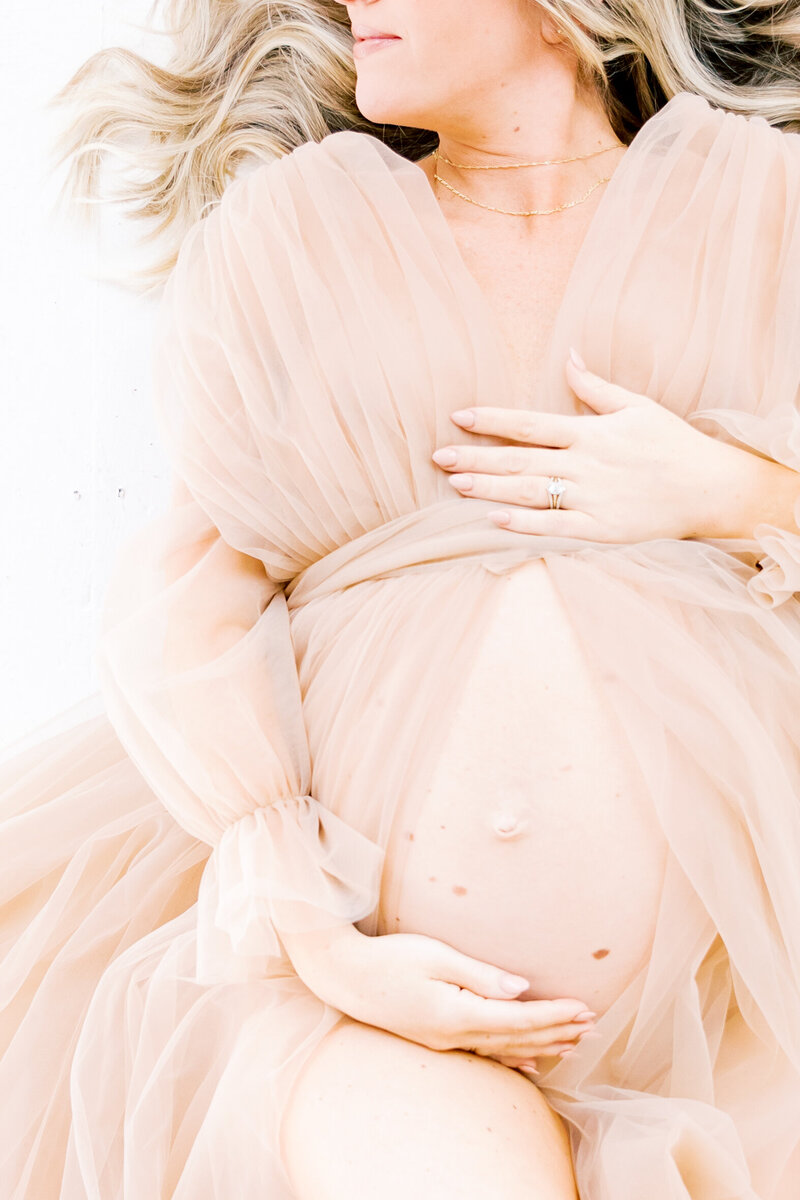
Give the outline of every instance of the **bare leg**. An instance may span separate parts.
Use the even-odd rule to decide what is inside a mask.
[[[493,1195],[509,1200],[574,1200],[578,1199],[566,1127],[531,1080],[498,1062],[464,1051],[437,1052],[382,1030],[345,1017],[322,1040],[300,1072],[284,1112],[281,1137],[284,1162],[298,1200],[357,1200],[379,1196],[384,1200],[447,1200],[482,1200]]]

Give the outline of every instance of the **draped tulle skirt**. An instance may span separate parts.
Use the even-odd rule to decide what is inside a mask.
[[[68,1200],[124,1198],[253,1196],[289,1200],[292,1195],[281,1166],[277,1119],[294,1076],[317,1040],[341,1017],[311,994],[294,973],[253,982],[201,986],[195,982],[197,886],[211,847],[186,834],[157,800],[121,746],[105,713],[99,711],[10,757],[0,766],[2,873],[0,1016],[0,1194],[7,1200]],[[73,711],[102,708],[99,695]]]
[[[796,704],[800,625],[794,603],[760,608],[730,559],[705,544],[666,542],[545,554],[560,597],[607,688],[607,699],[634,748],[670,849],[651,955],[646,965],[596,1024],[602,1036],[543,1073],[537,1084],[568,1126],[582,1200],[792,1200],[800,1183],[800,805],[800,716]],[[11,1200],[153,1200],[222,1200],[234,1196],[293,1200],[280,1157],[280,1116],[300,1067],[341,1014],[312,995],[287,964],[258,979],[215,984],[197,983],[197,895],[210,848],[175,823],[126,754],[97,696],[93,715],[31,744],[0,766],[0,838],[2,842],[0,1103],[3,1133],[0,1193]],[[387,793],[377,782],[400,773],[427,723],[455,679],[436,685],[437,665],[468,659],[463,630],[478,618],[499,576],[542,549],[486,530],[466,507],[448,503],[364,538],[305,574],[289,594],[312,726],[323,719],[324,670],[341,682],[340,658],[363,666],[336,715],[356,744],[367,745],[357,717],[381,674],[397,705],[385,714],[385,742],[371,748],[347,796],[387,829]],[[335,739],[320,749],[321,799],[337,752]],[[408,691],[420,677],[427,663],[424,712]],[[474,550],[446,562],[460,538]],[[404,627],[417,656],[410,662],[402,643]]]

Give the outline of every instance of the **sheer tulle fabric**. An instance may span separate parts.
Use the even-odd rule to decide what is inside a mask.
[[[98,664],[109,717],[142,774],[170,812],[190,834],[213,846],[197,899],[197,980],[208,983],[263,978],[271,960],[288,963],[275,928],[307,929],[354,921],[373,910],[380,885],[382,850],[309,794],[311,770],[285,595],[280,585],[270,580],[258,560],[231,547],[182,483],[177,483],[172,508],[161,521],[143,530],[115,573],[108,591]]]
[[[455,437],[448,413],[467,404],[508,404],[503,342],[422,172],[369,136],[343,131],[239,178],[187,238],[164,296],[156,352],[156,409],[177,477],[172,507],[121,549],[97,654],[105,712],[13,758],[2,767],[4,872],[2,992],[3,1194],[24,1197],[226,1200],[232,1195],[292,1199],[280,1157],[280,1115],[298,1069],[339,1015],[301,984],[281,946],[280,931],[356,921],[365,933],[385,933],[383,898],[403,875],[397,821],[412,818],[505,572],[541,557],[642,771],[670,851],[650,960],[597,1023],[602,1036],[540,1077],[545,1096],[568,1124],[582,1200],[790,1200],[800,1177],[800,534],[762,524],[752,540],[666,540],[620,545],[513,534],[486,520],[487,502],[454,494],[429,454]],[[571,343],[593,371],[655,399],[700,427],[800,470],[797,398],[800,380],[800,139],[681,93],[643,127],[609,183],[575,263],[552,336],[540,409],[579,412],[562,370]]]

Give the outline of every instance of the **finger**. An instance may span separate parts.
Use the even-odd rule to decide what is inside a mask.
[[[450,487],[462,495],[507,504],[523,505],[529,508],[549,509],[550,499],[548,488],[552,476],[542,476],[530,474],[519,476],[477,474],[472,472],[448,476]],[[561,502],[561,507],[581,507],[579,484],[558,475],[565,487],[564,497],[569,490],[571,504],[567,505],[565,497]]]
[[[518,506],[512,504],[502,509],[490,510],[486,514],[488,518],[503,529],[534,535],[538,534],[559,537],[573,537],[599,541],[606,541],[595,519],[584,512],[567,508],[550,509]]]
[[[436,450],[432,456],[433,461],[450,475],[467,471],[493,475],[547,475],[554,474],[570,477],[576,464],[573,455],[565,454],[564,450],[534,448],[512,444],[504,446],[484,446],[469,444],[465,445],[447,445]]]
[[[494,965],[462,953],[445,943],[432,946],[435,951],[435,958],[430,970],[430,978],[444,984],[449,998],[463,1003],[465,996],[482,1003],[486,1003],[487,999],[516,1003],[512,998],[529,988],[529,981]]]
[[[579,1044],[583,1038],[595,1035],[600,1036],[594,1028],[565,1027],[565,1031],[557,1035],[549,1030],[540,1031],[530,1030],[525,1033],[506,1033],[488,1032],[484,1030],[467,1030],[462,1035],[465,1041],[509,1055],[515,1055],[521,1058],[531,1055],[535,1056],[551,1050]]]
[[[535,1060],[531,1059],[521,1062],[515,1058],[509,1058],[502,1056],[494,1056],[498,1062],[513,1069],[517,1069],[533,1076],[538,1076],[539,1072]]]
[[[501,1044],[495,1034],[483,1044],[495,1046],[504,1054],[522,1059],[529,1056],[535,1057],[547,1053],[557,1053],[564,1048],[580,1045],[585,1038],[596,1038],[601,1036],[597,1030],[587,1030],[576,1031],[570,1036],[551,1037],[544,1034],[531,1033],[525,1038],[521,1038]],[[471,1032],[469,1038],[478,1042],[477,1035]]]
[[[500,1034],[510,1041],[515,1033],[526,1035],[535,1030],[546,1030],[555,1025],[571,1022],[586,1009],[582,1002],[566,1000],[543,1000],[525,1001],[488,999],[462,988],[453,997],[457,1004],[460,1018],[464,1029]]]
[[[555,1024],[535,1034],[537,1038],[549,1038],[553,1042],[571,1039],[593,1031],[595,1026],[595,1018],[587,1018],[583,1020]]]
[[[454,423],[469,432],[501,437],[524,443],[557,448],[568,448],[573,442],[577,434],[577,423],[581,417],[541,412],[534,410],[505,408],[490,406],[475,406],[469,409],[453,411],[450,416]]]
[[[501,1055],[521,1061],[531,1058],[548,1057],[554,1057],[568,1050],[576,1049],[580,1043],[574,1040],[567,1040],[556,1042],[548,1042],[541,1044],[530,1044],[522,1043],[515,1045],[506,1044],[496,1037],[479,1040],[475,1034],[466,1038],[463,1048],[485,1057],[497,1057]]]
[[[566,369],[568,383],[577,396],[586,403],[598,414],[606,414],[615,412],[624,407],[640,407],[654,402],[648,397],[631,391],[587,370],[579,369],[572,360],[568,358]]]
[[[527,1048],[539,1053],[541,1046],[567,1042],[573,1043],[577,1039],[595,1032],[595,1021],[590,1019],[583,1021],[568,1021],[560,1025],[552,1025],[540,1030],[533,1028],[523,1031],[489,1031],[485,1028],[464,1031],[464,1038],[472,1037],[482,1039],[481,1044],[497,1045],[499,1039],[505,1038],[508,1054],[520,1054]]]

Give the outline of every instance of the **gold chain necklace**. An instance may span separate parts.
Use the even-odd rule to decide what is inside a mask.
[[[476,169],[506,169],[520,167],[553,165],[585,159],[621,147],[623,143],[589,153],[557,160],[546,160],[535,162],[504,164],[456,164],[440,153],[438,145],[433,151],[434,165],[434,179],[456,195],[471,203],[483,208],[509,215],[522,216],[547,215],[573,207],[587,199],[596,188],[601,184],[610,180],[611,176],[601,178],[594,183],[583,196],[566,204],[547,210],[532,210],[524,211],[506,210],[480,202],[459,191],[440,176],[437,169],[439,160],[457,168],[465,170]]]

